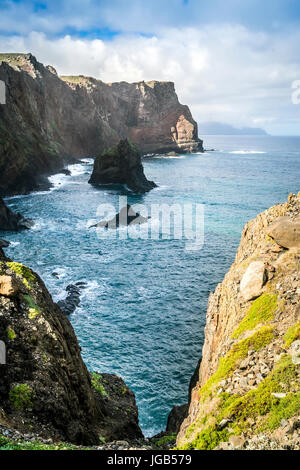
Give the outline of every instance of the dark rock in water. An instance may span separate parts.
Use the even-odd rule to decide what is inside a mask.
[[[10,244],[10,242],[5,240],[0,239],[0,248],[7,248]]]
[[[35,223],[30,219],[26,219],[21,215],[17,213],[12,212],[5,204],[2,198],[0,196],[0,230],[11,231],[16,231],[24,229],[30,229]]]
[[[105,151],[95,159],[93,173],[88,183],[95,184],[122,184],[127,185],[129,189],[136,193],[145,193],[156,187],[155,183],[146,179],[141,161],[141,154],[137,147],[127,139],[120,141],[118,145],[110,149]]]
[[[54,277],[57,277],[55,278],[59,279],[59,274],[57,272],[53,272],[51,275]]]
[[[120,226],[135,225],[141,225],[147,222],[150,217],[146,218],[135,212],[131,206],[127,204],[127,206],[124,206],[120,211],[115,217],[108,221],[107,220],[103,220],[96,224],[89,227],[89,228],[98,227],[108,228],[115,229]]]
[[[102,411],[104,415],[104,419],[107,423],[107,428],[110,429],[111,434],[107,439],[122,439],[126,434],[126,439],[144,438],[141,431],[136,432],[139,428],[138,421],[138,410],[136,404],[135,396],[132,390],[128,388],[122,378],[115,375],[103,373],[99,374],[94,372],[91,376],[92,383],[96,392]]]
[[[86,283],[82,282],[79,282],[74,285],[72,284],[68,285],[66,289],[67,293],[67,297],[64,299],[57,302],[58,305],[63,312],[67,315],[69,315],[73,313],[79,305],[80,303],[81,289],[87,288],[86,287]]]
[[[0,80],[9,85],[9,92],[6,97],[7,105],[1,107],[0,148],[0,195],[24,194],[40,188],[41,178],[61,171],[66,161],[70,161],[70,155],[82,159],[93,156],[116,144],[122,136],[128,136],[137,144],[143,153],[164,153],[173,150],[182,153],[203,151],[202,141],[198,137],[198,127],[188,107],[180,103],[175,91],[174,83],[156,81],[132,83],[121,82],[108,84],[90,77],[58,76],[51,67],[45,67],[30,54],[0,54]],[[43,185],[47,182],[43,179]]]
[[[134,439],[142,437],[133,394],[121,379],[103,373],[103,384],[91,377],[81,357],[79,344],[69,320],[54,302],[39,276],[25,266],[8,262],[0,248],[0,258],[4,261],[1,267],[2,274],[10,285],[16,287],[14,295],[8,298],[0,293],[0,338],[5,338],[7,366],[1,365],[0,404],[0,423],[23,433],[38,434],[43,439],[50,439],[84,445],[99,445],[99,435],[107,440],[126,439],[130,436]]]
[[[166,431],[169,433],[178,433],[180,429],[180,427],[186,416],[187,418],[189,405],[187,404],[183,404],[185,405],[177,406],[173,407],[168,417],[167,426]]]
[[[69,176],[71,175],[71,171],[65,168],[62,170],[61,169],[61,173],[66,175]]]
[[[6,257],[1,247],[0,248],[0,261],[2,261],[6,260]]]

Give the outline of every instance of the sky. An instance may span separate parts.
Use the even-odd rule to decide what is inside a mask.
[[[300,104],[293,104],[292,96],[298,91],[291,86],[300,86],[300,0],[85,0],[0,0],[0,52],[31,52],[41,63],[54,65],[59,74],[81,74],[95,77],[106,82],[118,81],[163,80],[174,81],[177,93],[181,102],[189,105],[194,117],[198,122],[213,121],[223,122],[238,127],[261,127],[275,135],[300,135]]]

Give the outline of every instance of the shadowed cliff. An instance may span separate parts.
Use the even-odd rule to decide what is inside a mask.
[[[39,436],[86,445],[99,445],[100,439],[137,439],[143,436],[138,424],[138,413],[133,392],[128,388],[121,378],[108,374],[89,373],[81,357],[81,350],[73,329],[68,319],[54,302],[39,276],[24,265],[6,259],[0,247],[0,340],[6,347],[6,364],[0,364],[0,424],[24,433],[34,433]]]
[[[198,137],[197,124],[193,119],[188,107],[180,104],[176,95],[173,82],[142,82],[130,84],[125,82],[107,84],[93,78],[80,76],[59,77],[53,67],[41,65],[31,54],[0,54],[0,80],[4,81],[6,86],[6,104],[0,106],[0,194],[4,195],[28,192],[48,183],[44,176],[62,169],[65,162],[71,159],[97,155],[106,149],[116,144],[121,138],[130,137],[139,147],[142,153],[175,151],[186,152],[203,151],[202,142]]]

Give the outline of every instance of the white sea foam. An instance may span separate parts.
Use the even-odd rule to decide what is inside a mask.
[[[11,241],[9,247],[13,248],[14,247],[20,245],[20,242],[15,242]]]
[[[53,186],[49,189],[52,191],[57,189],[63,185],[64,184],[65,184],[68,177],[69,176],[61,173],[59,173],[54,175],[53,175],[48,178],[49,181],[52,185]]]
[[[267,153],[263,151],[247,150],[239,150],[235,151],[232,151],[227,153],[234,154],[263,154]]]

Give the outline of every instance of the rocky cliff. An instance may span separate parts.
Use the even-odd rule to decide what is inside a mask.
[[[128,439],[137,439],[143,437],[138,424],[138,414],[133,392],[128,388],[121,378],[107,374],[90,373],[82,361],[79,345],[72,327],[68,319],[54,302],[38,275],[23,265],[6,259],[0,247],[0,334],[1,346],[6,345],[6,365],[1,356],[0,369],[1,376],[0,387],[0,425],[15,429],[24,434],[33,433],[37,436],[86,445],[99,445],[101,440]]]
[[[33,221],[29,219],[25,219],[24,217],[17,213],[12,212],[5,204],[3,200],[0,195],[0,230],[5,231],[16,231],[29,228],[33,225]]]
[[[205,332],[205,341],[197,384],[192,391],[188,415],[181,426],[177,441],[179,448],[218,449],[300,449],[300,369],[300,325],[299,321],[300,305],[300,194],[290,196],[286,203],[277,205],[264,212],[245,226],[234,264],[209,299]]]
[[[0,105],[0,194],[4,195],[27,192],[47,183],[43,176],[58,171],[68,159],[97,155],[107,148],[116,144],[121,138],[130,137],[139,147],[143,153],[172,151],[189,152],[202,151],[202,141],[198,139],[197,126],[188,107],[180,104],[176,95],[173,83],[152,81],[129,84],[124,82],[108,84],[89,77],[77,76],[59,77],[53,67],[41,65],[31,54],[0,54],[0,80],[4,81],[6,86],[6,105]]]

